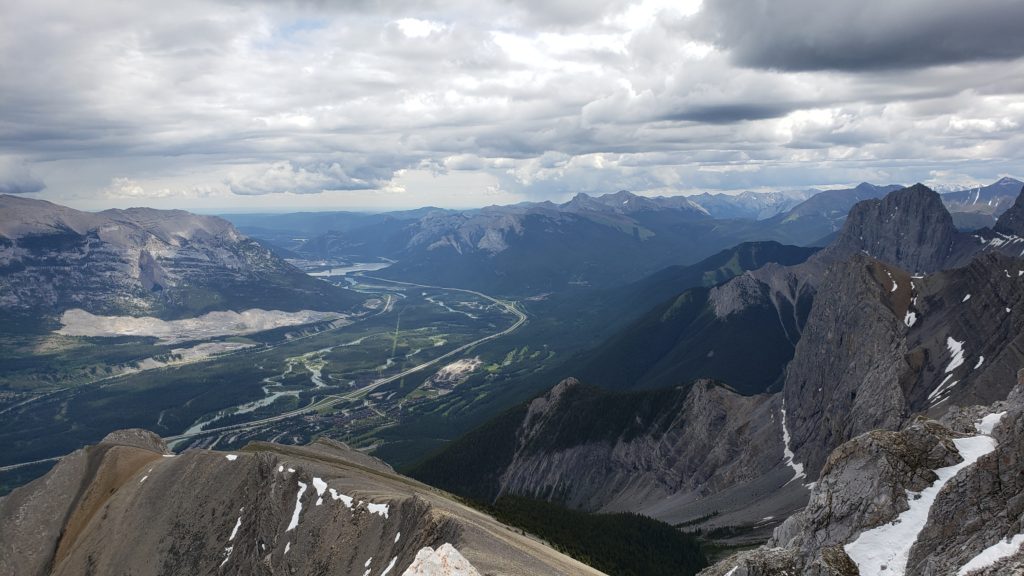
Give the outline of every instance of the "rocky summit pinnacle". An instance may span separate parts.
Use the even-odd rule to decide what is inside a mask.
[[[912,272],[930,272],[940,270],[957,258],[965,241],[958,232],[949,213],[944,206],[938,194],[921,183],[888,194],[883,198],[862,201],[853,207],[839,236],[827,252],[831,257],[839,259],[862,253]]]

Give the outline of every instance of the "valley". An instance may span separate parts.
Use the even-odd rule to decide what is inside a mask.
[[[388,445],[386,431],[399,423],[432,414],[442,417],[454,411],[472,410],[493,391],[486,378],[465,390],[460,388],[476,370],[495,377],[509,371],[542,365],[552,357],[539,353],[508,360],[513,353],[497,344],[528,321],[516,303],[473,291],[396,282],[351,275],[338,280],[367,299],[367,310],[351,317],[236,336],[225,335],[200,343],[191,339],[187,348],[172,348],[164,341],[125,336],[113,338],[55,335],[37,336],[3,351],[13,359],[15,350],[51,346],[53,360],[70,366],[59,371],[31,371],[35,386],[26,385],[26,371],[4,370],[3,378],[21,383],[17,391],[6,395],[2,409],[5,416],[0,435],[7,446],[0,467],[5,473],[24,468],[42,472],[45,462],[76,445],[93,442],[106,433],[113,418],[161,431],[178,450],[193,447],[235,447],[260,439],[301,443],[324,433],[370,450]],[[90,380],[80,352],[84,348],[106,358],[97,349],[121,348],[119,367]],[[471,351],[476,363],[458,377],[430,380],[436,373],[458,365]],[[202,347],[212,348],[209,354],[186,354]],[[483,367],[480,356],[490,360]]]

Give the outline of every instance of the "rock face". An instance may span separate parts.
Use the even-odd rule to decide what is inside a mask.
[[[441,472],[451,469],[446,459],[413,473],[431,483],[484,500],[506,494],[551,500],[573,508],[595,511],[636,511],[674,524],[704,518],[706,527],[746,524],[770,516],[780,518],[802,505],[808,491],[786,460],[782,416],[777,397],[766,395],[746,396],[706,379],[675,389],[611,394],[569,378],[510,417],[502,426],[482,429],[460,441],[458,462],[472,461],[480,485],[467,486]],[[509,447],[503,444],[508,438],[515,438]],[[495,453],[506,454],[504,458],[492,458]]]
[[[1019,385],[1005,402],[959,410],[949,423],[959,429],[968,413],[971,430],[955,431],[933,420],[917,419],[898,432],[874,430],[838,447],[829,457],[806,509],[786,520],[765,547],[728,558],[701,573],[706,576],[780,576],[785,573],[828,576],[886,573],[913,575],[950,574],[1019,574],[1024,566],[1024,499],[1020,496],[1024,488],[1024,372]],[[888,547],[907,549],[905,569],[899,562],[886,568],[853,560],[859,553],[854,543],[867,531],[892,525],[920,522],[920,529],[890,540]],[[904,515],[918,498],[928,507],[913,518]],[[980,441],[995,447],[972,453],[968,447]],[[951,477],[941,479],[936,470],[957,470]]]
[[[967,236],[958,232],[949,213],[945,208],[938,194],[921,184],[893,192],[881,199],[863,201],[853,207],[838,238],[823,252],[822,257],[833,260],[844,259],[856,254],[865,254],[913,273],[926,273],[933,272],[965,262],[975,250]]]
[[[598,574],[586,567],[421,484],[394,474],[389,468],[338,443],[324,442],[300,448],[256,443],[234,454],[195,450],[173,456],[160,439],[151,433],[134,430],[114,433],[99,444],[66,456],[49,474],[0,500],[0,573],[26,575],[137,574],[365,574]]]
[[[849,260],[838,261],[828,268],[820,282],[815,301],[792,360],[787,368],[784,393],[797,461],[804,463],[813,479],[833,447],[857,435],[876,428],[894,429],[907,417],[906,404],[899,384],[901,376],[910,369],[906,359],[905,327],[899,310],[908,306],[910,297],[910,279],[905,273],[864,256],[855,256]]]
[[[254,241],[239,234],[229,223],[217,217],[201,216],[178,210],[129,209],[87,213],[43,201],[0,195],[0,314],[57,316],[66,309],[81,308],[96,314],[123,315],[151,315],[166,318],[186,317],[212,310],[280,307],[282,302],[294,307],[317,302],[334,310],[350,307],[363,299],[307,276]]]
[[[571,507],[589,510],[607,508],[628,509],[681,492],[715,493],[728,486],[757,478],[782,462],[781,429],[772,416],[772,406],[767,396],[744,397],[708,381],[699,381],[689,388],[629,397],[603,396],[571,379],[556,386],[549,394],[532,402],[517,433],[519,448],[500,480],[499,493],[555,499]],[[590,419],[599,419],[617,403],[634,403],[638,400],[645,405],[639,413],[631,411],[622,419],[595,436],[584,429],[573,429]]]

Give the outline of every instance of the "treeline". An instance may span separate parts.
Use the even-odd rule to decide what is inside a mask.
[[[481,506],[488,512],[505,523],[540,537],[556,549],[611,576],[677,576],[694,575],[709,564],[695,536],[677,530],[665,523],[635,513],[594,514],[571,510],[547,502],[514,496],[503,496],[491,505]]]

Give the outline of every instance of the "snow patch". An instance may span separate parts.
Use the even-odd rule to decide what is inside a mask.
[[[795,456],[790,447],[790,435],[786,426],[786,413],[783,400],[782,406],[780,410],[784,445],[784,463],[794,470],[794,476],[787,484],[795,480],[802,479],[806,477],[803,469],[803,465],[794,461]]]
[[[401,536],[401,532],[398,532],[395,537],[394,541],[396,544],[399,540]]]
[[[381,576],[386,576],[394,567],[397,561],[397,556],[395,556],[390,562],[385,569],[381,574]]]
[[[738,566],[734,566],[731,570],[724,575],[725,576],[733,576],[737,571],[739,567]]]
[[[984,361],[984,357],[985,356],[981,355],[978,360],[975,366],[974,365],[974,369],[977,369],[982,366],[982,365]]]
[[[975,425],[976,430],[981,434],[987,435],[991,435],[994,429],[998,424],[1007,411],[995,413],[986,415],[978,422]]]
[[[944,372],[948,374],[964,363],[964,352],[963,345],[966,341],[957,341],[951,337],[947,337],[947,346],[951,356],[951,360]]]
[[[329,492],[333,500],[341,500],[347,508],[353,508],[353,498],[349,496],[342,494],[338,493],[334,488],[330,488]]]
[[[927,521],[930,509],[942,487],[961,470],[972,465],[981,457],[993,451],[996,446],[995,440],[988,436],[981,435],[970,437],[953,439],[954,444],[964,460],[957,464],[935,470],[938,480],[918,494],[907,491],[909,509],[901,513],[894,521],[863,532],[853,541],[843,546],[846,553],[858,566],[861,576],[904,576],[910,550]]]
[[[299,490],[296,499],[296,505],[289,525],[286,530],[286,532],[294,530],[298,526],[302,506],[301,499],[305,492],[308,486],[304,482],[298,481]]]
[[[289,553],[291,544],[290,541],[286,543],[286,547],[284,551],[284,554],[288,554]]]
[[[226,457],[225,458],[230,461],[234,461],[239,457],[235,454],[228,454],[224,456]]]
[[[947,374],[947,375],[937,388],[930,393],[927,398],[928,400],[933,402],[932,406],[937,405],[936,400],[941,396],[958,384],[959,380],[950,381],[954,375],[952,374]]]
[[[913,326],[917,320],[917,315],[915,312],[908,310],[905,315],[904,322],[908,328]]]
[[[389,504],[378,504],[370,503],[366,505],[370,513],[377,514],[385,518],[388,518],[389,512]]]
[[[898,289],[898,285],[894,279],[890,271],[886,269],[886,272],[889,278],[892,283],[892,287],[890,291],[890,292],[894,292]]]
[[[312,481],[314,487],[316,491],[318,498],[316,502],[316,506],[320,506],[322,504],[323,500],[322,496],[327,489],[327,485],[325,481],[318,477],[314,477]]]
[[[968,293],[962,300],[962,304],[964,302],[966,302],[971,298],[971,294]]]
[[[147,475],[143,477],[142,477],[139,482],[140,484],[144,482],[145,482],[146,478],[147,480],[149,476]]]
[[[987,548],[981,552],[958,570],[957,576],[965,576],[972,571],[978,570],[989,567],[999,561],[1012,555],[1018,551],[1024,543],[1024,534],[1019,534],[1010,538],[1006,538]]]

